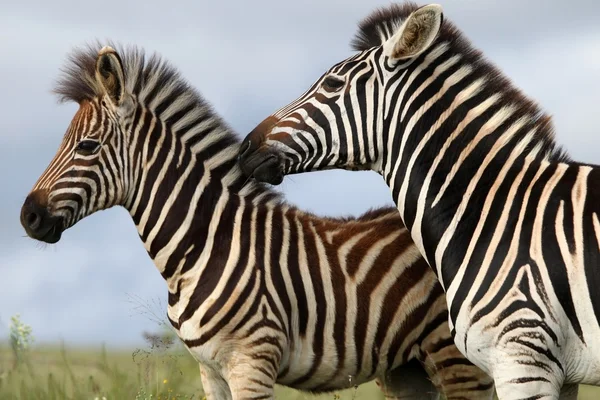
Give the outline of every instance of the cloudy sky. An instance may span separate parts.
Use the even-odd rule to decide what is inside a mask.
[[[157,328],[149,311],[162,318],[167,288],[139,242],[133,223],[124,209],[116,208],[93,215],[66,232],[59,244],[44,247],[27,238],[19,222],[20,205],[35,181],[51,159],[76,108],[75,104],[58,105],[50,90],[70,48],[94,39],[110,39],[160,53],[180,69],[238,132],[243,136],[266,116],[301,93],[326,68],[350,54],[349,43],[357,22],[374,8],[390,2],[378,0],[294,0],[140,2],[108,0],[98,3],[53,0],[4,3],[0,17],[0,176],[0,204],[0,338],[6,336],[11,314],[20,313],[24,321],[32,326],[39,343],[58,340],[81,344],[131,345],[140,342],[140,332]],[[525,91],[553,115],[559,141],[578,160],[600,164],[600,128],[595,121],[600,103],[600,3],[592,0],[554,1],[441,0],[447,18],[456,22],[479,48]],[[286,178],[282,187],[293,203],[323,215],[357,214],[372,206],[392,203],[388,190],[379,176],[369,172],[355,173],[335,171]]]

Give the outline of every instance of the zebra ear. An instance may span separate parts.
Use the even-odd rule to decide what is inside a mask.
[[[414,11],[404,22],[393,36],[384,43],[384,52],[390,59],[399,61],[415,57],[428,49],[436,38],[440,30],[443,20],[443,10],[441,6],[437,4],[432,4],[422,7]]]
[[[97,60],[96,61],[96,79],[104,91],[117,106],[122,103],[125,91],[125,76],[122,62],[120,57],[116,51],[110,46],[105,46],[99,51]]]

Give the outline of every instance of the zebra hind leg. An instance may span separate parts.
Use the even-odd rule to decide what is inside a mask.
[[[398,367],[391,371],[386,372],[383,376],[377,379],[376,383],[382,391],[386,399],[391,400],[440,400],[440,394],[421,364],[417,360],[413,360],[408,363]]]
[[[511,362],[510,357],[505,355],[506,361],[494,367],[493,371],[497,394],[500,400],[516,400],[527,399],[546,400],[573,399],[573,389],[569,385],[561,391],[564,376],[561,371],[550,368],[549,364],[538,361],[525,360],[530,357],[525,356],[521,353],[520,358],[515,361]]]

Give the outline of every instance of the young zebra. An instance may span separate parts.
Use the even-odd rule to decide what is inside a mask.
[[[201,366],[202,382],[210,399],[272,399],[274,382],[316,392],[350,387],[379,377],[388,396],[409,399],[437,398],[436,387],[450,398],[492,398],[492,379],[467,361],[452,343],[442,289],[413,244],[395,209],[376,210],[356,219],[319,218],[286,204],[276,192],[243,178],[236,161],[239,145],[238,138],[171,66],[156,56],[147,59],[141,50],[118,51],[99,47],[75,52],[56,91],[63,98],[80,104],[57,153],[28,196],[22,208],[21,222],[30,237],[50,243],[58,242],[63,231],[94,212],[120,204],[129,211],[146,249],[168,285],[168,319]],[[435,388],[429,381],[423,369],[429,372]]]
[[[457,347],[473,362],[493,376],[500,399],[557,399],[562,386],[565,398],[576,398],[577,383],[600,384],[600,275],[599,168],[570,161],[555,144],[550,118],[475,50],[454,25],[443,19],[440,5],[420,7],[408,2],[377,11],[362,22],[353,44],[358,53],[332,67],[306,93],[262,122],[248,137],[242,148],[241,164],[247,174],[277,185],[285,174],[330,168],[371,169],[382,175],[415,242],[446,290],[451,325]]]

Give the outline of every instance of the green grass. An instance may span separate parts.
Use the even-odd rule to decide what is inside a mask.
[[[198,366],[186,350],[177,344],[168,349],[152,346],[145,349],[112,351],[102,349],[63,348],[59,346],[34,347],[28,350],[23,362],[17,365],[10,347],[0,345],[0,400],[11,399],[70,399],[101,400],[104,396],[107,400],[120,399],[202,399],[204,395],[200,381]],[[276,398],[288,400],[334,400],[367,399],[377,400],[384,399],[374,382],[353,389],[317,396],[278,386],[276,390]],[[600,400],[600,388],[581,386],[579,400]]]
[[[177,346],[175,349],[151,349],[127,351],[108,351],[102,348],[92,349],[49,347],[34,347],[29,350],[26,359],[17,366],[10,348],[6,346],[0,346],[0,399],[57,399],[69,399],[102,400],[103,396],[108,400],[119,399],[202,399],[204,395],[200,381],[198,365],[187,351]],[[311,399],[317,400],[384,399],[374,382],[353,389],[317,396],[278,386],[276,392],[276,399],[296,400]]]

